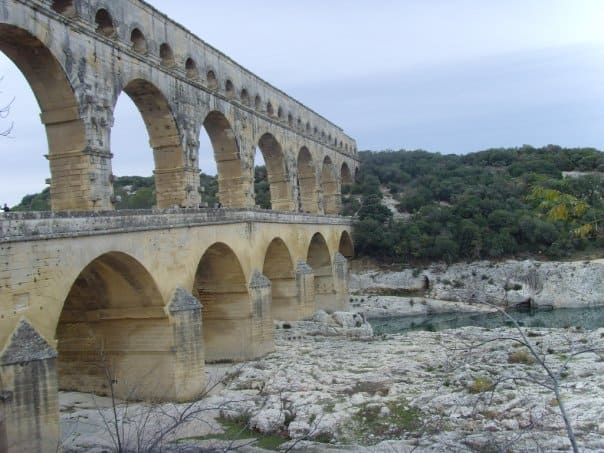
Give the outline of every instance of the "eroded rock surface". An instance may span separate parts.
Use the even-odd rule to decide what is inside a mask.
[[[439,332],[413,332],[362,340],[341,336],[309,335],[292,336],[276,335],[276,352],[260,360],[220,368],[224,375],[223,386],[198,404],[206,408],[196,420],[179,428],[181,432],[167,437],[171,441],[181,439],[180,447],[187,445],[224,448],[224,441],[199,439],[200,435],[216,435],[221,426],[214,421],[218,415],[246,423],[256,431],[286,435],[294,439],[283,447],[293,447],[294,451],[393,451],[453,451],[510,449],[514,451],[570,449],[554,394],[538,382],[548,384],[546,374],[524,346],[517,346],[518,331],[508,328],[492,329],[467,327]],[[582,450],[596,452],[604,448],[604,329],[586,331],[575,329],[531,329],[523,331],[548,366],[560,374],[562,397]],[[73,405],[61,415],[64,422],[82,419],[84,409]],[[76,437],[68,447],[76,448],[80,438]],[[168,413],[183,405],[168,405]]]

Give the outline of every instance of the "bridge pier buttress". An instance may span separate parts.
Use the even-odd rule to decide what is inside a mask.
[[[333,264],[333,270],[334,280],[335,296],[334,309],[345,311],[350,308],[349,301],[349,270],[347,257],[338,252],[334,255]]]
[[[0,381],[2,385],[0,393],[0,452],[55,452],[59,449],[60,441],[59,405],[57,387],[57,370],[56,361],[57,353],[26,320],[21,320],[12,334],[0,357]]]
[[[313,316],[316,309],[314,277],[313,269],[304,262],[300,260],[297,264],[296,269],[297,306],[298,308],[296,320],[307,319]]]

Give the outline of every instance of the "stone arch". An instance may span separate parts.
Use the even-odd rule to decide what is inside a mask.
[[[313,236],[309,246],[307,256],[307,264],[312,268],[314,275],[314,286],[316,305],[316,309],[329,309],[336,304],[336,294],[330,252],[326,242],[321,233],[317,233]]]
[[[241,103],[246,106],[249,106],[250,104],[250,98],[248,90],[245,88],[243,88],[240,95]]]
[[[311,126],[310,122],[307,122],[305,127],[306,131],[306,133],[310,134],[311,130]]]
[[[270,189],[271,205],[273,210],[282,211],[289,211],[293,210],[293,203],[289,178],[285,160],[285,156],[280,144],[273,135],[269,133],[264,133],[258,142],[258,146],[262,153],[266,165]]]
[[[52,5],[52,9],[58,13],[71,18],[75,17],[77,14],[76,8],[73,0],[54,0]]]
[[[352,239],[350,235],[347,231],[343,231],[340,238],[339,245],[338,249],[339,253],[348,259],[352,259],[354,256],[354,247]]]
[[[266,106],[266,112],[268,116],[273,117],[274,115],[274,109],[271,102],[269,101]]]
[[[266,250],[263,267],[263,274],[270,280],[272,287],[272,301],[271,310],[273,319],[286,320],[295,320],[299,318],[299,313],[294,265],[289,250],[284,241],[280,238],[275,238],[271,242]]]
[[[111,392],[106,373],[110,372],[113,382],[117,398],[136,399],[170,398],[169,382],[163,382],[157,376],[169,376],[174,365],[170,351],[172,344],[172,329],[164,309],[164,302],[153,278],[140,262],[125,253],[113,251],[97,257],[82,270],[72,285],[66,298],[56,330],[58,357],[57,367],[60,389],[81,391],[107,395]]]
[[[290,113],[288,113],[287,122],[289,127],[293,127],[294,125],[294,120],[293,116],[290,111]]]
[[[341,167],[340,174],[341,182],[342,184],[346,184],[348,185],[354,183],[350,169],[347,163],[343,162]]]
[[[143,54],[147,54],[148,48],[147,41],[142,31],[138,28],[134,28],[131,33],[130,38],[132,45],[133,50],[139,53]]]
[[[199,77],[199,73],[196,62],[193,58],[190,57],[186,59],[185,66],[185,71],[187,78],[191,79],[192,80],[197,80]]]
[[[233,82],[229,79],[227,79],[225,83],[225,93],[228,98],[233,98],[235,95],[235,88]]]
[[[113,18],[109,11],[105,8],[101,8],[97,10],[95,16],[96,32],[105,36],[109,38],[113,38],[117,36],[117,31],[114,23]]]
[[[283,120],[283,116],[284,116],[283,110],[281,106],[278,106],[277,113],[277,117],[279,120]]]
[[[260,111],[261,107],[261,105],[262,101],[260,96],[258,95],[256,95],[254,101],[254,107],[256,111]]]
[[[239,147],[230,122],[221,112],[215,111],[211,111],[206,117],[203,124],[212,144],[215,159],[217,167],[219,188],[219,200],[223,206],[233,208],[240,208],[245,207],[245,195],[243,189],[243,177]]]
[[[51,184],[50,185],[52,211],[89,208],[84,193],[74,194],[71,179],[74,175],[70,168],[82,164],[83,157],[79,155],[86,146],[86,135],[84,122],[80,118],[78,101],[72,85],[59,61],[41,41],[27,31],[9,24],[0,24],[0,51],[6,54],[22,73],[32,90],[40,108],[42,121],[45,125],[48,145],[48,159],[50,164]],[[85,169],[86,175],[89,169]]]
[[[210,69],[210,70],[207,71],[206,78],[208,88],[215,90],[218,86],[218,81],[216,75],[214,71]]]
[[[204,343],[206,362],[214,362],[227,360],[234,361],[249,359],[249,348],[252,343],[252,308],[244,274],[239,260],[233,250],[224,243],[215,243],[207,249],[200,260],[196,271],[193,290],[193,294],[201,301]]]
[[[175,64],[175,60],[173,51],[171,47],[168,43],[162,43],[159,50],[160,52],[160,56],[161,64],[166,67],[173,67]]]
[[[141,114],[149,136],[149,142],[153,152],[155,169],[154,174],[156,190],[156,199],[158,207],[163,208],[178,205],[182,202],[180,175],[175,169],[181,169],[185,166],[184,155],[181,143],[179,129],[171,108],[164,94],[153,84],[143,79],[134,79],[125,85],[123,90],[132,100]]]
[[[338,185],[334,167],[329,156],[326,156],[323,161],[321,172],[321,182],[323,194],[323,207],[325,215],[335,215],[339,214],[340,206],[340,195],[338,189]]]
[[[300,203],[302,212],[307,212],[314,213],[318,212],[317,190],[316,171],[314,163],[310,152],[307,147],[302,147],[299,152],[297,160],[298,180],[300,197]]]

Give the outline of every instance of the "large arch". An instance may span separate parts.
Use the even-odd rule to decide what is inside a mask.
[[[316,233],[313,237],[309,245],[307,256],[307,264],[312,268],[314,275],[315,297],[317,309],[326,309],[330,310],[337,306],[336,293],[334,282],[330,252],[324,237],[320,233]]]
[[[245,277],[239,259],[230,247],[223,243],[216,243],[209,247],[200,260],[195,276],[193,293],[202,303],[202,315],[205,356],[206,362],[231,361],[239,361],[251,358],[250,349],[253,345],[253,313]]]
[[[271,242],[266,252],[263,267],[263,274],[270,280],[272,287],[272,301],[271,310],[273,319],[286,320],[296,320],[300,318],[299,309],[299,302],[297,298],[297,289],[294,269],[292,259],[289,251],[283,240],[279,238],[275,238]]]
[[[340,210],[340,194],[338,188],[338,184],[335,172],[334,166],[329,156],[326,156],[323,161],[321,172],[321,181],[323,193],[323,205],[324,213],[328,215],[338,215]]]
[[[272,134],[266,133],[259,139],[258,146],[261,151],[266,165],[270,190],[271,206],[273,210],[280,211],[290,211],[294,210],[292,193],[285,161],[284,153],[281,146]]]
[[[86,136],[84,123],[80,117],[78,102],[73,87],[59,62],[46,45],[27,31],[9,24],[0,24],[0,48],[22,73],[30,86],[41,110],[41,118],[46,130],[51,179],[51,210],[88,210],[90,201],[87,196],[87,190],[73,191],[73,181],[85,180],[82,175],[88,172],[87,168],[81,169],[81,174],[73,170],[82,168],[87,157],[82,152],[86,146]]]
[[[172,328],[164,309],[163,299],[153,278],[140,262],[128,255],[120,252],[108,252],[96,258],[81,271],[67,295],[56,330],[58,349],[58,372],[59,388],[107,395],[111,393],[111,384],[117,397],[125,399],[168,399],[174,395],[173,383],[165,377],[171,375],[175,365],[172,351]]]
[[[219,200],[223,206],[231,208],[241,208],[246,206],[243,177],[239,147],[230,123],[228,119],[220,112],[216,111],[212,111],[206,117],[203,124],[212,144],[218,173],[219,193]]]
[[[300,206],[302,212],[307,212],[314,213],[318,212],[317,190],[316,175],[315,167],[310,153],[307,147],[303,147],[299,150],[297,161],[298,179],[300,198]]]
[[[123,91],[130,97],[141,114],[149,136],[149,144],[153,150],[154,166],[154,173],[157,207],[164,208],[182,204],[183,200],[185,159],[177,123],[171,108],[165,96],[155,85],[144,79],[135,79],[130,81],[123,87]]]

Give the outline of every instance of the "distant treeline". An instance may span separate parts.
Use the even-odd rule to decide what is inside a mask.
[[[524,147],[508,149],[494,149],[463,155],[444,155],[422,151],[360,152],[362,163],[356,183],[344,188],[344,214],[358,216],[354,235],[357,254],[391,262],[406,262],[453,261],[541,255],[554,258],[574,256],[587,249],[604,250],[604,241],[601,224],[604,220],[604,153],[592,148],[568,149],[550,145],[542,148]],[[383,203],[384,197],[393,197],[396,208],[402,215],[396,217]],[[563,176],[563,172],[582,172],[578,174]]]

